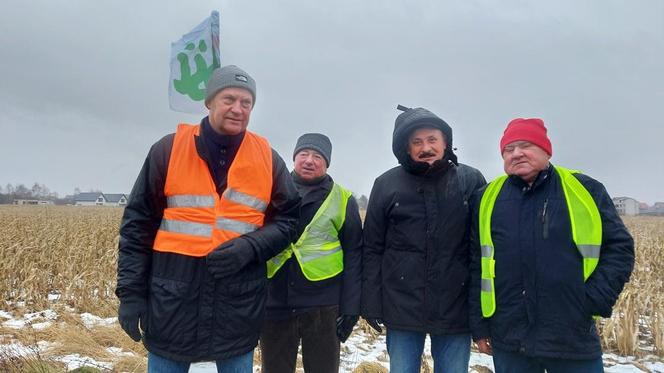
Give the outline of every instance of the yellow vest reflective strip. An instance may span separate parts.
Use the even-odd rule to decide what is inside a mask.
[[[169,232],[186,234],[194,236],[205,237],[212,237],[212,227],[208,224],[199,223],[166,219],[162,219],[160,227],[161,230]]]
[[[326,247],[323,252],[323,250],[314,250],[307,252],[300,250],[300,254],[298,257],[299,261],[303,264],[319,258],[331,255],[342,251],[341,247],[338,240],[332,243],[334,245],[331,249]]]
[[[493,278],[495,278],[495,261],[493,258],[493,248],[486,246],[481,246],[482,254],[482,267],[483,269],[486,265],[488,268],[482,272],[487,274],[489,278],[481,278],[481,291],[489,293],[493,291]]]
[[[569,214],[573,240],[583,259],[583,269],[584,281],[588,279],[598,264],[599,260],[602,236],[602,223],[598,208],[591,195],[573,174],[579,172],[559,167],[554,168],[560,178]],[[496,200],[504,183],[507,179],[507,175],[503,175],[490,183],[487,187],[480,203],[479,225],[481,252],[481,274],[480,297],[483,317],[491,317],[494,313],[496,308],[494,280],[495,276],[495,251],[491,235],[491,217]]]
[[[202,207],[215,208],[215,197],[210,195],[175,195],[167,197],[167,208],[197,207]]]
[[[318,281],[333,277],[343,271],[343,251],[338,236],[338,232],[345,220],[346,208],[351,192],[334,183],[332,189],[310,222],[304,230],[298,241],[293,244],[267,262],[267,272],[268,278],[272,278],[288,259],[295,255],[305,277],[311,281]]]
[[[253,224],[236,220],[228,219],[219,216],[216,220],[216,225],[217,229],[221,229],[239,233],[240,235],[252,232],[258,229],[260,226]]]
[[[228,200],[240,204],[247,206],[261,212],[266,212],[267,204],[259,199],[231,188],[227,188],[222,195]]]

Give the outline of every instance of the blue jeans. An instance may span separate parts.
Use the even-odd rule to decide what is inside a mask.
[[[420,369],[426,333],[389,329],[387,329],[387,348],[390,359],[390,373],[419,373]],[[470,355],[471,334],[437,335],[430,334],[432,355],[434,363],[434,373],[467,373]]]
[[[493,360],[496,373],[507,373],[511,372],[530,373],[544,373],[545,369],[547,373],[600,373],[604,372],[602,358],[600,357],[588,360],[580,360],[562,359],[529,357],[519,353],[501,350],[493,347]]]
[[[170,360],[152,353],[148,351],[148,373],[188,373],[191,362],[182,362]],[[253,350],[243,355],[237,356],[228,359],[216,361],[217,371],[220,373],[252,373],[253,359]]]

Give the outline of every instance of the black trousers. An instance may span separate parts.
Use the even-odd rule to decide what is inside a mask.
[[[336,318],[338,314],[338,305],[319,307],[284,320],[266,320],[260,335],[260,340],[262,367],[261,373],[295,373],[298,348],[301,339],[302,343],[302,359],[305,372],[310,373],[337,373],[339,368],[340,343],[336,333]]]

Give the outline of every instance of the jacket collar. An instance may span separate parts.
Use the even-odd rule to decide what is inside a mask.
[[[201,120],[200,127],[201,127],[200,134],[201,138],[206,141],[210,141],[217,146],[221,147],[225,147],[233,149],[238,149],[244,137],[245,132],[235,135],[223,135],[218,133],[213,130],[209,121],[209,117],[206,117]]]
[[[552,177],[554,168],[552,164],[549,162],[547,169],[540,171],[536,177],[535,181],[529,187],[528,183],[518,176],[514,175],[510,175],[509,178],[510,182],[521,189],[525,192],[529,191],[534,190],[549,182]]]
[[[456,167],[456,155],[453,160],[449,158],[447,151],[445,155],[441,160],[436,161],[431,165],[425,162],[419,162],[412,160],[409,155],[402,164],[402,167],[409,173],[414,175],[431,178],[439,177],[446,173],[451,168]]]

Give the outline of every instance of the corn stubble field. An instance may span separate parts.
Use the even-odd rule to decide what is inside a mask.
[[[38,352],[36,358],[17,357],[5,352],[0,354],[0,371],[23,371],[46,372],[63,370],[63,366],[49,361],[49,357],[76,353],[96,359],[114,362],[113,371],[145,371],[145,351],[141,345],[129,340],[116,323],[91,327],[83,322],[81,314],[88,313],[102,317],[115,317],[118,302],[114,295],[119,225],[123,209],[119,208],[100,207],[42,206],[6,206],[0,206],[0,291],[5,301],[0,309],[18,314],[54,309],[58,316],[56,322],[45,328],[9,328],[0,323],[0,346],[18,342],[24,345],[38,345],[39,341],[50,341],[48,352]],[[636,263],[634,273],[616,305],[612,318],[603,320],[598,323],[605,352],[638,357],[648,355],[664,356],[664,218],[654,217],[624,218],[636,242]],[[108,347],[115,347],[134,354],[110,355]],[[368,330],[367,325],[360,325],[361,329]],[[256,359],[260,358],[257,350]]]

